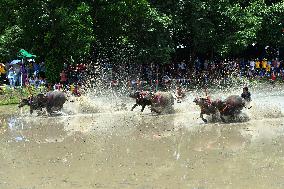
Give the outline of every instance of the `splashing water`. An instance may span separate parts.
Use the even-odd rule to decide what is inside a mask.
[[[91,92],[80,97],[72,98],[64,105],[63,114],[51,117],[30,115],[25,110],[21,117],[15,113],[10,120],[5,107],[6,114],[0,114],[2,122],[7,122],[6,131],[1,127],[0,148],[0,157],[1,165],[0,180],[6,181],[0,183],[0,187],[7,188],[64,188],[94,188],[98,187],[111,188],[154,188],[158,186],[164,188],[230,188],[235,185],[244,188],[282,188],[284,168],[280,166],[284,155],[283,137],[284,129],[282,112],[284,95],[281,88],[270,88],[267,85],[266,92],[252,87],[252,109],[243,111],[250,117],[249,122],[224,124],[219,122],[204,124],[202,120],[198,118],[200,110],[192,101],[197,96],[204,95],[204,91],[190,91],[181,103],[174,103],[175,114],[166,114],[160,115],[152,114],[148,108],[142,114],[139,108],[132,112],[129,110],[135,101],[127,97],[105,96],[100,96]],[[226,92],[219,89],[209,89],[209,95],[213,98],[224,98],[232,94],[239,94],[243,91],[240,87]]]

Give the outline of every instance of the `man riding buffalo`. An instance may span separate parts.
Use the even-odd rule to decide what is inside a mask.
[[[151,110],[152,112],[161,113],[166,110],[173,110],[174,98],[171,93],[167,92],[159,92],[153,93],[146,91],[137,91],[129,96],[136,99],[136,103],[133,106],[131,110],[132,111],[133,111],[135,107],[139,105],[142,106],[141,112],[143,112],[146,106],[151,106]]]
[[[217,107],[217,108],[220,113],[220,118],[225,122],[224,116],[228,116],[235,117],[235,116],[240,114],[242,110],[245,106],[246,105],[245,100],[241,97],[237,95],[231,95],[223,101],[219,100],[213,102],[213,106]]]
[[[230,96],[226,99],[224,101],[220,100],[210,101],[206,98],[198,98],[194,99],[194,101],[196,104],[196,105],[200,106],[201,110],[200,117],[204,122],[208,122],[207,121],[203,116],[203,114],[210,115],[215,115],[218,113],[220,113],[220,118],[225,122],[224,116],[229,116],[234,117],[239,114],[240,114],[242,109],[244,108],[246,104],[244,99],[241,97],[237,95],[233,95],[231,96]]]
[[[39,94],[35,96],[31,96],[28,98],[22,99],[18,107],[20,108],[26,105],[28,105],[30,108],[30,114],[32,114],[34,110],[38,110],[42,111],[43,108],[46,108],[47,113],[51,114],[55,111],[58,111],[62,109],[64,104],[66,100],[66,97],[64,93],[60,91],[52,91],[47,93],[45,94],[47,95],[41,94]]]

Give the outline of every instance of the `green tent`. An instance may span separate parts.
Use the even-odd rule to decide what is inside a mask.
[[[33,55],[26,51],[27,50],[21,49],[19,52],[19,53],[18,57],[25,58],[35,58],[36,56],[37,55]]]

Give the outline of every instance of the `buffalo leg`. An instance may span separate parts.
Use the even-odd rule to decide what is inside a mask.
[[[137,105],[138,107],[138,104],[134,104],[134,105],[131,109],[132,112]]]
[[[49,115],[53,114],[52,113],[51,107],[47,106],[49,107],[46,107],[46,110]]]
[[[224,119],[223,115],[220,115],[221,120],[224,122],[226,122],[225,117]]]
[[[152,106],[151,108],[151,112],[156,112],[154,113],[160,114],[162,112],[160,112],[154,108]]]
[[[207,119],[204,118],[202,113],[200,113],[200,117],[206,124],[208,122]]]
[[[142,105],[141,113],[142,112],[143,112],[146,106],[147,105]]]

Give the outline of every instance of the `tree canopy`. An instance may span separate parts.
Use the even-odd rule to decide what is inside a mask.
[[[212,57],[216,55],[225,57],[238,54],[253,44],[278,48],[284,46],[284,2],[280,0],[248,0],[244,1],[238,0],[150,0],[67,0],[0,0],[0,61],[7,61],[13,59],[21,48],[37,55],[38,59],[46,61],[48,79],[53,82],[58,80],[60,70],[63,68],[63,63],[94,61],[107,58],[112,64],[137,63],[169,63],[179,47],[187,48],[190,56],[195,56],[199,54],[205,54]]]

